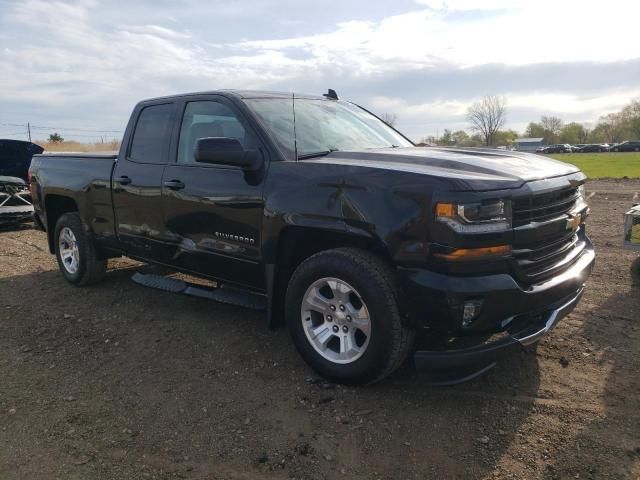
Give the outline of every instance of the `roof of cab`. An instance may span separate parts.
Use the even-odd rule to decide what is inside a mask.
[[[175,99],[188,96],[209,95],[215,94],[242,99],[259,98],[290,98],[293,94],[297,98],[302,98],[323,100],[327,99],[321,95],[314,95],[289,92],[249,90],[221,89],[219,90],[203,91],[178,94],[160,97],[151,98],[143,100],[141,103],[152,102],[162,100]]]

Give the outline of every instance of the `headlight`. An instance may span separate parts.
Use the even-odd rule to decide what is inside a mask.
[[[584,185],[580,185],[577,189],[577,195],[575,203],[575,208],[583,211],[583,217],[586,218],[589,212],[588,209],[587,198]],[[585,213],[584,211],[583,210],[587,209]]]
[[[435,211],[437,220],[448,225],[457,232],[462,233],[487,233],[503,231],[507,230],[511,228],[511,214],[510,203],[502,200],[492,200],[488,201],[458,204],[452,203],[437,203]]]

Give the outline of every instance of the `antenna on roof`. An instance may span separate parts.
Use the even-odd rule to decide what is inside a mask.
[[[329,99],[334,100],[338,100],[338,97],[336,91],[333,89],[328,89],[328,91],[325,95],[324,93],[323,96]]]

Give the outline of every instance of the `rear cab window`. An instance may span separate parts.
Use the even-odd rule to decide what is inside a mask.
[[[130,145],[127,158],[132,161],[142,163],[166,163],[167,159],[175,111],[175,103],[164,103],[166,104],[151,105],[144,107],[140,112],[138,116]]]

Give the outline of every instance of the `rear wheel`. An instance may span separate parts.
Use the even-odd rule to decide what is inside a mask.
[[[60,271],[68,282],[75,285],[86,285],[100,281],[106,272],[107,260],[99,258],[92,240],[85,230],[80,217],[77,212],[63,214],[57,221],[54,234],[55,238],[56,255]]]
[[[296,270],[291,278],[287,292],[287,322],[295,345],[307,363],[325,378],[336,382],[348,384],[365,384],[379,381],[399,367],[406,358],[413,344],[414,332],[402,323],[398,302],[398,292],[392,272],[380,259],[364,251],[353,249],[336,249],[319,253],[304,261]]]

